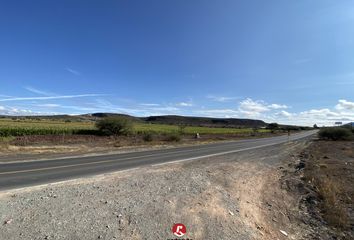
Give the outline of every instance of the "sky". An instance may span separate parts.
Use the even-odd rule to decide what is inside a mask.
[[[338,121],[347,122],[354,121],[354,2],[350,0],[300,0],[294,1],[272,0],[265,1],[259,0],[211,0],[207,1],[187,0],[152,0],[146,1],[129,0],[101,1],[97,0],[25,1],[2,1],[0,8],[0,115],[77,114],[100,112],[112,112],[130,114],[136,116],[167,115],[249,118],[286,124],[317,125],[332,125]]]

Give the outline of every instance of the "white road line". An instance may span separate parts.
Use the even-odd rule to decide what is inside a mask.
[[[182,162],[199,159],[205,158],[218,156],[225,155],[238,152],[250,150],[265,147],[279,144],[290,143],[287,141],[283,141],[279,142],[275,142],[275,143],[261,145],[247,148],[229,151],[212,154],[206,155],[190,158],[178,160],[167,162],[150,165],[153,166],[161,166],[163,165],[177,163]],[[296,136],[292,139],[289,140],[292,141],[300,139],[306,137],[313,135],[311,134],[303,134],[305,135]]]
[[[160,166],[173,163],[177,163],[182,162],[199,159],[205,158],[218,156],[225,155],[233,153],[245,151],[260,148],[275,145],[280,144],[285,142],[277,142],[279,143],[274,143],[268,144],[252,147],[241,149],[229,151],[212,154],[205,155],[191,158],[184,159],[167,162],[155,164],[151,165],[154,166]]]
[[[151,165],[156,166],[173,163],[187,161],[204,158],[208,157],[219,156],[232,153],[255,149],[278,144],[285,143],[285,141],[280,141],[282,142],[279,142],[268,144],[253,147],[235,150],[217,153],[190,158],[173,161],[156,164]],[[109,160],[99,161],[84,163],[73,164],[61,166],[49,167],[33,169],[23,170],[4,172],[0,173],[0,175],[12,174],[17,173],[34,172],[38,171],[65,168],[80,166],[91,165],[99,163],[105,163],[114,162],[118,160],[116,159],[111,159]],[[138,158],[149,157],[157,155],[158,156],[172,154],[170,153],[162,153],[160,154],[152,154],[144,156],[139,156],[121,159],[122,160],[129,160]],[[191,150],[187,150],[182,152],[183,153],[193,151],[195,151],[195,149]],[[304,136],[300,136],[295,139],[299,139],[310,135],[306,135]],[[208,149],[216,148],[215,147],[217,146],[209,148]],[[179,151],[175,152],[172,153],[179,153]]]

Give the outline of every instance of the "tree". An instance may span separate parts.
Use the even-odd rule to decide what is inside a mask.
[[[315,125],[314,123],[313,127],[314,129],[318,129],[319,128],[316,123]]]
[[[133,127],[131,121],[126,118],[122,117],[109,117],[102,119],[97,122],[96,125],[99,131],[106,135],[129,135],[132,131]]]
[[[280,128],[278,127],[280,126],[276,123],[272,123],[268,124],[267,128],[273,130]]]

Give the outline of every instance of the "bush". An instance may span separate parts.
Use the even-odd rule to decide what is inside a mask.
[[[349,129],[338,127],[334,127],[332,128],[324,128],[319,131],[318,135],[320,138],[321,139],[327,139],[336,141],[337,140],[347,140],[351,138],[352,137],[352,133]]]
[[[119,117],[109,117],[100,120],[96,123],[96,127],[97,127],[99,131],[106,135],[129,135],[132,131],[133,127],[131,121],[130,122],[127,118]]]
[[[185,133],[186,126],[184,125],[180,125],[179,124],[178,129],[179,134],[184,135],[182,134],[186,134]]]
[[[180,134],[176,133],[172,133],[168,134],[165,140],[168,141],[173,142],[177,142],[181,141],[181,137]]]
[[[270,123],[269,125],[268,123],[267,129],[274,130],[279,128],[279,125],[276,123]]]
[[[144,141],[149,142],[153,141],[153,134],[148,132],[146,133],[144,133],[143,138]]]

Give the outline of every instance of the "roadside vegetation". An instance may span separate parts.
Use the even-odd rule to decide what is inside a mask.
[[[106,135],[115,135],[120,136],[118,135],[123,135],[127,136],[133,132],[133,126],[131,122],[127,118],[119,117],[107,117],[109,118],[104,118],[96,122],[96,126],[99,132]]]
[[[316,141],[308,148],[304,164],[305,165],[304,176],[305,184],[310,186],[316,194],[313,199],[317,201],[309,201],[310,206],[315,214],[321,216],[329,226],[335,228],[337,232],[346,231],[350,231],[350,228],[354,221],[354,216],[352,211],[354,204],[354,200],[352,197],[354,193],[353,180],[354,182],[354,141],[338,141],[334,142],[330,141]]]
[[[128,119],[122,118],[113,118],[104,118],[96,123],[92,121],[74,121],[48,120],[38,120],[26,119],[16,120],[5,118],[0,120],[0,137],[18,136],[39,135],[61,135],[65,134],[69,135],[73,134],[92,135],[120,135],[135,134],[144,136],[158,134],[182,134],[192,135],[197,133],[202,134],[250,134],[255,132],[262,133],[270,132],[270,129],[237,128],[205,127],[170,125],[164,124],[134,123]],[[112,122],[117,120],[117,124]],[[146,137],[147,140],[152,137]]]
[[[335,141],[340,140],[353,140],[354,138],[354,130],[344,127],[332,127],[330,128],[323,128],[319,131],[318,135],[320,139],[325,140],[331,140]]]
[[[193,118],[192,119],[176,116],[168,116],[166,119],[136,118],[126,115],[111,114],[106,116],[97,115],[93,116],[65,116],[9,117],[0,116],[0,153],[5,154],[10,154],[18,152],[27,153],[65,153],[70,151],[72,153],[105,151],[109,150],[116,151],[124,148],[147,147],[160,147],[164,145],[185,144],[205,143],[223,140],[232,140],[242,138],[272,136],[282,134],[286,134],[288,127],[293,131],[301,130],[292,126],[286,126],[275,124],[269,128],[262,126],[253,126],[249,123],[257,123],[260,121],[254,120],[247,120],[245,125],[234,125],[237,123],[243,124],[241,120],[236,119],[228,120],[219,120],[214,124],[215,119]],[[157,123],[164,121],[164,123]]]

